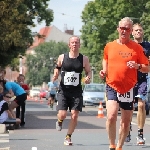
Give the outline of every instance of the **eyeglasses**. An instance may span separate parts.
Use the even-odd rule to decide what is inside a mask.
[[[11,98],[11,97],[6,95],[7,96],[3,96],[7,98]]]
[[[124,30],[128,32],[130,32],[130,28],[123,27],[119,27],[120,30]]]

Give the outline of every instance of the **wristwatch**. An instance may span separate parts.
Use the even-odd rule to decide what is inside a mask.
[[[142,67],[142,65],[140,64],[138,64],[138,69],[139,71]]]

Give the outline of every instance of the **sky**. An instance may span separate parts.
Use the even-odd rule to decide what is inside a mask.
[[[77,35],[81,35],[80,31],[79,31],[82,27],[83,24],[82,23],[81,17],[82,11],[83,11],[85,6],[90,0],[50,0],[48,8],[53,10],[54,12],[54,19],[51,25],[54,25],[63,32],[64,32],[65,23],[67,25],[67,29],[74,29],[74,34]],[[40,25],[36,24],[38,25],[34,28],[32,28],[32,31],[35,32],[39,32],[40,29],[45,26],[45,23],[43,21]]]

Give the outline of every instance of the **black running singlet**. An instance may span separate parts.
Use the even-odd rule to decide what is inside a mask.
[[[81,81],[82,77],[83,65],[83,55],[79,53],[79,56],[76,58],[69,58],[69,53],[65,53],[64,56],[64,57],[61,68],[61,80],[60,85],[61,89],[65,90],[72,89],[77,89],[82,90]]]

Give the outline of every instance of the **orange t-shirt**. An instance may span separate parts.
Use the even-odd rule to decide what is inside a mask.
[[[134,61],[139,64],[148,64],[148,59],[145,57],[142,46],[131,40],[128,44],[122,44],[124,45],[119,44],[115,39],[115,41],[107,43],[104,49],[104,58],[107,62],[108,66],[108,70],[106,78],[106,82],[107,84],[118,92],[122,94],[127,92],[133,87],[134,87],[137,82],[137,70],[134,68],[130,68],[127,66],[127,62],[130,61]]]

